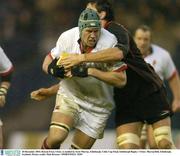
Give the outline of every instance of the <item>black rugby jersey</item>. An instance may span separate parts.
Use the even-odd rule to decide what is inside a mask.
[[[115,88],[115,95],[118,94],[118,96],[128,96],[128,98],[133,100],[136,99],[142,98],[159,89],[162,87],[163,82],[155,72],[152,66],[144,61],[144,60],[132,37],[128,31],[120,24],[113,22],[109,22],[106,26],[105,28],[109,31],[115,35],[118,41],[117,47],[121,49],[123,51],[124,55],[123,61],[128,65],[127,74],[127,85],[123,88],[121,89]]]

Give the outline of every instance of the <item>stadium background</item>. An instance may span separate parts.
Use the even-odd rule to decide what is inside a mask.
[[[85,6],[85,0],[4,0],[0,0],[0,43],[7,55],[12,61],[15,67],[15,71],[11,87],[8,96],[6,107],[0,110],[1,115],[0,115],[4,123],[5,148],[39,148],[42,140],[47,133],[49,125],[52,110],[54,105],[55,97],[49,99],[41,102],[37,102],[30,99],[30,92],[40,87],[46,87],[58,82],[45,74],[44,74],[41,69],[42,62],[45,56],[55,45],[57,39],[62,32],[71,28],[77,26],[78,16]],[[132,32],[139,24],[146,24],[153,28],[153,40],[154,42],[170,51],[172,56],[180,73],[180,11],[180,0],[113,0],[114,5],[116,21],[120,22]],[[105,139],[99,141],[93,148],[115,148],[114,142],[115,136],[113,118],[113,114],[109,121],[105,133]],[[177,146],[180,148],[180,113],[176,113],[172,118],[173,136]],[[169,93],[170,101],[171,99],[171,94]]]

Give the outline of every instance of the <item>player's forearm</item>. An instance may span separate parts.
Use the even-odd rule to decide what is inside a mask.
[[[104,72],[100,70],[93,68],[89,68],[88,71],[88,75],[92,76],[102,81],[104,81],[104,82],[116,87],[121,88],[125,86],[127,81],[126,73],[125,71],[123,72],[118,73],[114,72]]]
[[[108,62],[115,61],[123,59],[123,53],[119,48],[115,47],[114,48],[110,48],[96,52],[97,53],[92,53],[84,54],[84,57],[82,57],[82,62]]]
[[[59,84],[56,84],[52,86],[48,89],[50,90],[49,94],[52,95],[56,94],[59,88]]]
[[[169,84],[172,92],[173,94],[173,98],[176,99],[180,100],[180,82],[178,74],[176,74],[173,78],[172,77],[170,81],[169,79]]]

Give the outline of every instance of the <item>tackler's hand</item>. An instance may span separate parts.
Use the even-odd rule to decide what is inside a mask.
[[[61,65],[63,65],[65,69],[72,68],[74,66],[79,64],[83,62],[85,55],[86,54],[70,54],[67,56],[62,58],[61,61]]]

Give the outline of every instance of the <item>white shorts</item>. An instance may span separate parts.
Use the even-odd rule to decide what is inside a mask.
[[[57,94],[56,100],[56,104],[54,110],[54,112],[59,112],[70,115],[74,118],[75,123],[74,127],[80,130],[89,136],[96,139],[100,139],[103,138],[104,129],[105,127],[110,114],[111,113],[98,113],[90,111],[79,106],[78,103],[76,103],[67,97],[59,94]]]

